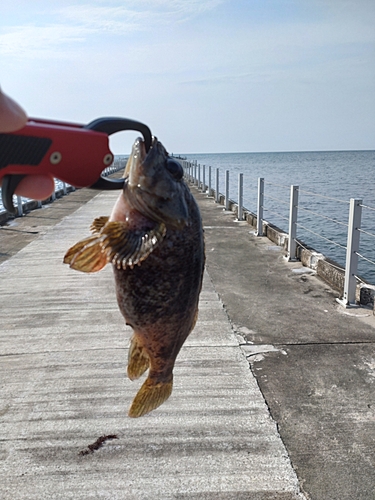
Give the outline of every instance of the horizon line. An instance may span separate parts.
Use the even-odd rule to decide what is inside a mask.
[[[344,152],[375,152],[375,149],[344,149],[340,150],[334,149],[332,150],[328,149],[326,150],[294,150],[272,151],[243,151],[209,152],[195,152],[189,153],[185,152],[181,153],[172,153],[170,154],[187,155],[210,154],[259,154],[282,153],[324,153],[337,152],[335,153]]]

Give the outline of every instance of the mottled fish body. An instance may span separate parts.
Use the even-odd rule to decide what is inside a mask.
[[[197,318],[199,294],[201,289],[204,265],[204,246],[202,225],[199,210],[195,201],[183,179],[183,172],[180,164],[170,158],[161,143],[154,138],[150,151],[146,154],[143,143],[139,138],[135,143],[125,171],[126,182],[110,216],[97,218],[90,227],[94,234],[72,247],[63,260],[73,268],[87,273],[101,270],[109,261],[113,265],[118,305],[127,323],[134,331],[130,346],[127,372],[131,380],[137,379],[148,369],[148,376],[134,399],[129,412],[130,417],[139,417],[160,406],[172,393],[173,371],[176,358],[184,342],[194,327]]]

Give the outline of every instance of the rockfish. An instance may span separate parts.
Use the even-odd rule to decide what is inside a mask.
[[[130,417],[139,417],[158,407],[170,396],[172,389],[174,364],[181,347],[196,323],[205,260],[202,223],[198,207],[183,178],[183,169],[177,161],[172,159],[159,141],[154,137],[148,154],[141,139],[136,140],[125,170],[125,184],[110,216],[96,218],[91,227],[93,235],[78,243],[67,251],[64,260],[73,269],[85,272],[99,271],[110,261],[113,266],[118,304],[126,323],[134,329],[129,350],[127,373],[131,380],[137,379],[149,368],[148,376],[133,401],[129,411]]]

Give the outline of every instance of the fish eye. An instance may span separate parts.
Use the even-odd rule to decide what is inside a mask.
[[[181,180],[184,174],[183,169],[179,162],[176,161],[172,159],[168,159],[166,163],[166,167],[169,172],[173,177],[173,178],[177,180]]]

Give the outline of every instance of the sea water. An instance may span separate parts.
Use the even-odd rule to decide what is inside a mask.
[[[201,166],[206,165],[206,185],[208,181],[208,165],[212,168],[212,187],[215,188],[216,168],[219,168],[220,184],[220,192],[225,193],[225,170],[229,171],[230,198],[238,202],[238,174],[243,173],[244,186],[243,197],[243,205],[252,212],[257,213],[257,190],[258,178],[265,178],[264,219],[288,232],[288,222],[291,184],[299,187],[297,239],[337,262],[341,266],[345,266],[349,209],[350,198],[362,199],[363,205],[370,208],[362,208],[362,230],[360,237],[360,254],[375,263],[375,237],[370,235],[375,234],[375,151],[332,151],[325,152],[238,153],[218,154],[190,154],[184,155],[189,161],[196,160]],[[375,285],[375,265],[360,257],[358,269],[358,275]]]
[[[325,152],[236,153],[210,154],[190,154],[184,155],[189,161],[196,160],[199,164],[206,166],[206,185],[208,181],[208,165],[212,170],[212,185],[214,189],[216,168],[219,169],[220,183],[219,192],[225,193],[225,171],[229,169],[230,183],[230,198],[238,202],[238,174],[243,173],[244,184],[243,203],[246,208],[255,213],[257,212],[257,186],[259,176],[265,180],[264,219],[287,232],[288,226],[290,191],[290,185],[299,185],[299,190],[297,238],[335,261],[341,266],[345,265],[347,239],[347,228],[350,198],[362,199],[364,205],[372,208],[363,208],[361,226],[364,231],[360,236],[360,253],[370,261],[375,262],[375,221],[375,151],[331,151]],[[359,258],[358,275],[375,285],[375,265],[365,259]],[[3,210],[0,195],[0,211]],[[56,181],[57,188],[60,181]]]

